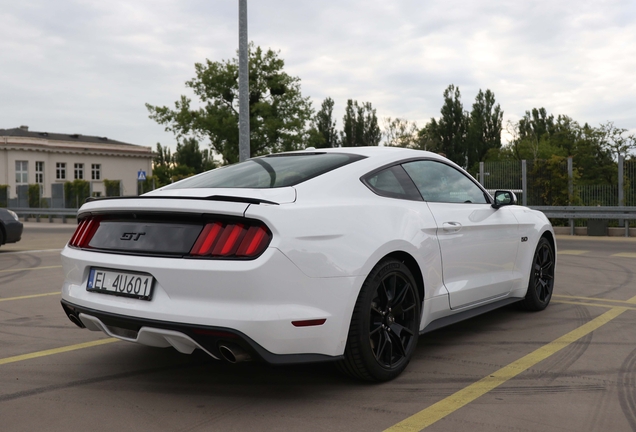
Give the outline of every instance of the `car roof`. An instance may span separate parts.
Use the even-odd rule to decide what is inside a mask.
[[[311,147],[304,150],[285,153],[287,154],[312,152],[319,153],[327,152],[332,153],[340,153],[355,154],[367,157],[385,157],[393,155],[398,158],[421,157],[433,157],[435,158],[444,159],[441,155],[423,150],[412,149],[400,147],[384,146],[368,146],[364,147],[349,147],[327,148],[315,148]]]

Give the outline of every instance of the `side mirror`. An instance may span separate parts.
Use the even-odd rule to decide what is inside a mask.
[[[494,195],[494,202],[492,205],[493,208],[497,209],[503,206],[513,205],[517,205],[517,198],[513,191],[497,190]]]

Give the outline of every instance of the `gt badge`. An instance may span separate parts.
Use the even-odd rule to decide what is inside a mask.
[[[528,237],[521,237],[521,242],[526,242],[528,241]]]

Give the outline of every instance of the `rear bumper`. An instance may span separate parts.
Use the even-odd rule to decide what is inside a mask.
[[[217,360],[223,357],[219,350],[219,346],[223,344],[238,345],[252,357],[260,359],[271,364],[289,364],[323,362],[340,360],[342,356],[331,356],[319,354],[275,354],[270,352],[246,335],[236,330],[220,327],[211,327],[128,317],[99,311],[75,305],[62,299],[61,304],[66,314],[76,324],[85,316],[96,318],[100,328],[95,327],[90,330],[103,330],[110,336],[133,342],[160,347],[173,346],[181,352],[190,353],[193,348],[201,348]],[[185,343],[179,340],[175,343],[168,339],[164,344],[159,341],[161,337],[171,333],[176,336],[186,336]],[[142,337],[143,333],[154,333],[159,336],[153,340],[147,337]],[[188,338],[192,343],[188,344]]]
[[[276,248],[269,248],[256,260],[240,261],[195,260],[122,255],[83,251],[66,247],[61,254],[65,277],[62,292],[63,304],[68,315],[70,309],[75,315],[83,313],[101,320],[105,325],[137,332],[144,327],[177,331],[191,338],[212,355],[218,354],[219,339],[214,332],[220,332],[235,335],[236,342],[266,361],[272,363],[313,362],[339,358],[344,352],[352,312],[358,292],[356,288],[361,282],[358,277],[310,278],[302,272]],[[152,274],[155,281],[152,299],[147,301],[85,291],[91,266]],[[323,325],[300,327],[293,326],[292,321],[326,319]],[[141,343],[136,337],[120,337]],[[120,338],[115,329],[112,335]]]
[[[13,243],[17,242],[21,239],[21,235],[23,231],[23,224],[18,221],[5,221],[4,223],[6,234],[5,243]]]

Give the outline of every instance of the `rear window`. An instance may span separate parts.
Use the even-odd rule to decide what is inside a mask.
[[[207,188],[274,188],[292,186],[335,169],[364,158],[364,156],[340,153],[288,153],[256,158],[236,164],[218,168],[168,186],[164,189]]]

